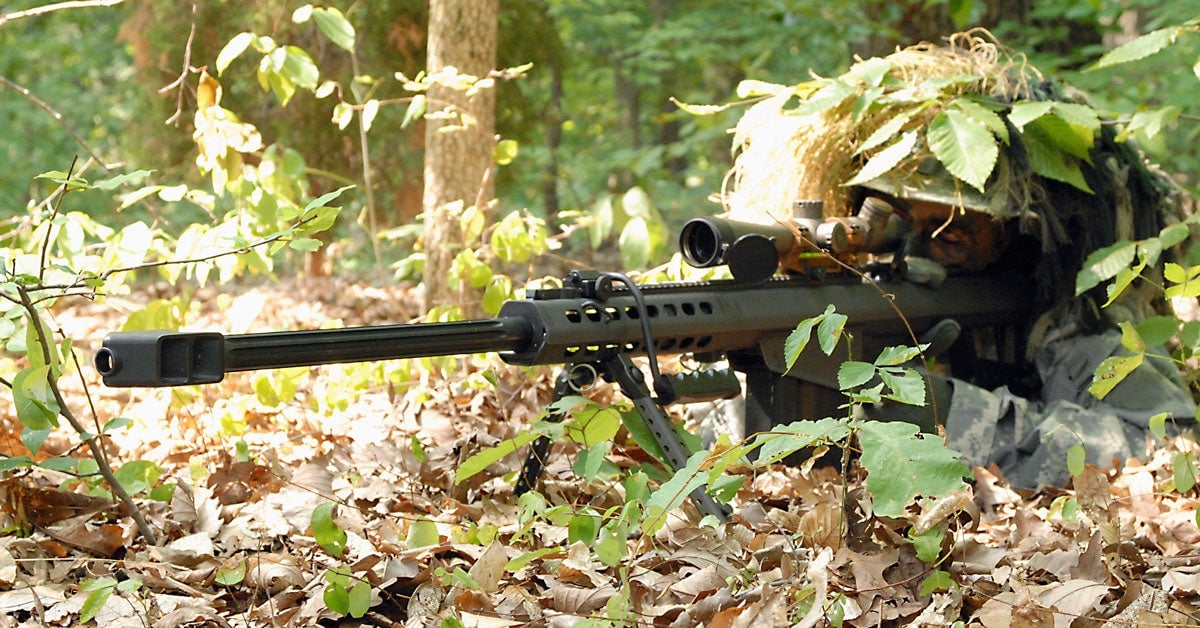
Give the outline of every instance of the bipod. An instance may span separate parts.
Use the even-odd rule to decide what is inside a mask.
[[[586,390],[600,377],[619,386],[623,394],[631,400],[669,464],[676,471],[684,469],[691,454],[657,400],[653,397],[642,372],[627,354],[617,353],[598,361],[567,364],[556,379],[554,394],[555,403],[570,394]],[[533,443],[517,483],[516,494],[522,494],[535,487],[544,467],[551,443],[549,437],[541,436]],[[700,487],[693,491],[690,497],[702,515],[713,515],[723,522],[728,520],[729,510]],[[554,411],[546,419],[560,423],[565,417],[561,411]]]

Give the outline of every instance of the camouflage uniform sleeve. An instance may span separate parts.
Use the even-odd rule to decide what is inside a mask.
[[[989,391],[959,380],[952,380],[953,394],[945,425],[948,446],[962,453],[965,462],[974,465],[996,464],[1015,487],[1033,488],[1044,485],[1063,485],[1069,477],[1066,465],[1067,450],[1075,444],[1083,444],[1088,462],[1103,468],[1145,454],[1148,419],[1163,412],[1175,418],[1179,425],[1191,427],[1196,407],[1175,368],[1162,360],[1148,359],[1101,402],[1087,391],[1095,367],[1104,359],[1121,351],[1119,336],[1104,334],[1054,342],[1036,356],[1043,383],[1044,400],[1026,400],[1003,388]]]

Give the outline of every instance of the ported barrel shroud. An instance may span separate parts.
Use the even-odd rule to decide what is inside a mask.
[[[541,292],[529,299],[506,302],[495,319],[444,323],[407,324],[339,329],[228,335],[209,332],[118,332],[107,335],[95,362],[107,386],[168,386],[217,382],[228,372],[346,362],[496,352],[508,363],[519,365],[580,363],[599,360],[616,352],[646,354],[638,305],[629,290],[616,287],[604,301],[573,295],[567,290]],[[937,288],[900,281],[873,285],[854,280],[777,277],[755,286],[729,281],[654,284],[641,287],[655,349],[659,355],[686,353],[713,354],[758,349],[771,369],[782,374],[783,338],[802,320],[824,313],[829,303],[848,318],[848,327],[876,336],[907,336],[906,321],[917,335],[941,319],[953,318],[964,326],[1017,324],[1026,318],[1031,301],[1027,282],[989,277],[951,277]]]

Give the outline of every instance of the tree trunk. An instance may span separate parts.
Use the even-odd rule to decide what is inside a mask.
[[[481,89],[469,99],[463,92],[434,85],[428,93],[430,111],[442,110],[449,106],[475,120],[463,130],[438,131],[448,124],[458,124],[459,120],[434,119],[427,121],[426,132],[423,207],[426,226],[425,244],[426,262],[424,276],[426,309],[439,305],[462,304],[448,282],[447,273],[454,258],[464,248],[457,213],[447,208],[459,201],[466,207],[486,202],[492,195],[490,171],[495,140],[494,121],[495,98],[493,88]],[[495,68],[499,0],[430,0],[427,73],[432,75],[449,66],[457,68],[459,72],[482,78]]]

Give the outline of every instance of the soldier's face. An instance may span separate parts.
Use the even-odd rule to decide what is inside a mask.
[[[971,273],[981,272],[997,260],[1005,245],[1004,231],[1000,223],[987,214],[924,201],[911,201],[909,209],[909,219],[918,241],[918,248],[927,257],[952,271]]]

